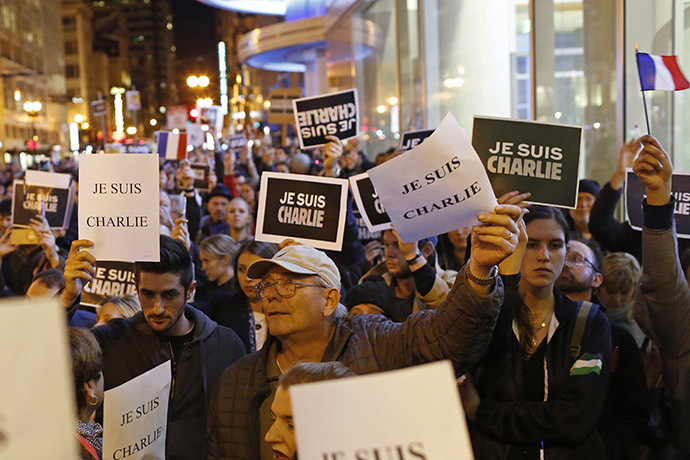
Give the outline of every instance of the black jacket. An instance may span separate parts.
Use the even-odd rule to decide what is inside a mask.
[[[244,345],[232,330],[219,326],[205,315],[191,306],[186,306],[185,315],[195,323],[192,341],[184,345],[183,351],[174,366],[175,370],[168,410],[168,422],[166,442],[166,456],[168,460],[206,460],[207,443],[205,434],[207,411],[207,402],[211,391],[223,370],[245,354]],[[92,330],[103,350],[104,389],[108,390],[126,382],[171,359],[171,347],[165,338],[156,334],[148,325],[141,311],[134,316],[126,319],[113,319],[108,324]]]
[[[596,430],[597,421],[604,401],[609,374],[608,368],[611,351],[611,333],[607,317],[600,311],[590,313],[581,342],[581,352],[576,361],[571,355],[570,344],[576,320],[577,305],[555,288],[556,301],[555,314],[558,324],[548,340],[545,354],[547,382],[544,391],[547,401],[526,399],[523,381],[520,377],[523,367],[523,355],[513,328],[514,309],[519,299],[517,288],[519,280],[517,276],[506,277],[506,297],[487,353],[471,373],[481,399],[474,422],[469,425],[476,460],[498,460],[508,458],[512,449],[519,449],[524,446],[538,446],[544,442],[545,458],[553,460],[586,458],[590,460],[606,458],[604,446]],[[589,360],[600,360],[601,372],[586,372],[584,365]]]

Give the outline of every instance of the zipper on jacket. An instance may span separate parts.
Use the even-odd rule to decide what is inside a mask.
[[[170,353],[171,359],[171,364],[172,374],[170,394],[169,400],[171,403],[174,399],[175,390],[176,376],[176,363],[173,351],[172,346],[169,341],[166,341],[168,345]]]

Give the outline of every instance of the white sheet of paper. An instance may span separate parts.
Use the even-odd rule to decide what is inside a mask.
[[[387,212],[403,241],[410,242],[465,227],[478,224],[477,215],[482,212],[490,212],[497,204],[493,190],[481,161],[474,150],[468,138],[451,113],[448,113],[434,133],[421,144],[408,152],[372,169],[368,173]]]
[[[166,362],[117,387],[105,392],[104,399],[104,416],[103,459],[118,459],[137,460],[146,458],[148,460],[165,460],[165,452],[168,404],[171,380],[171,362]]]
[[[124,261],[159,261],[159,170],[158,166],[159,156],[152,154],[135,155],[123,154],[109,155],[81,155],[79,170],[79,239],[90,239],[95,245],[92,251],[97,260]]]
[[[45,300],[28,303],[22,297],[0,303],[0,361],[5,369],[0,375],[0,459],[20,459],[35,460],[51,458],[60,459],[76,459],[78,451],[75,433],[76,418],[75,391],[67,339],[65,311],[56,301]],[[31,318],[31,327],[18,327],[22,324],[26,324],[27,318]]]
[[[397,453],[399,447],[405,455],[394,458],[417,459],[474,459],[451,363],[444,361],[395,371],[294,386],[289,388],[295,426],[299,458],[309,459],[345,460],[391,458],[390,451]]]
[[[69,188],[72,176],[70,174],[60,173],[54,173],[43,171],[27,170],[25,174],[25,181],[27,184],[65,189]]]

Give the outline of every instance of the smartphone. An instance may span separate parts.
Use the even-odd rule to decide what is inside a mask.
[[[33,245],[38,243],[38,235],[33,229],[29,228],[15,228],[11,230],[10,239],[10,243],[13,245]]]

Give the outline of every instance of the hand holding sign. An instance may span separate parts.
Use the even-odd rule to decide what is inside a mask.
[[[185,246],[188,251],[191,245],[191,241],[189,232],[188,227],[188,220],[183,217],[174,220],[175,225],[172,230],[171,235],[172,238],[181,242],[185,245]]]
[[[10,236],[13,230],[13,226],[10,226],[3,235],[0,239],[0,258],[5,256],[16,250],[17,246],[11,243]]]
[[[72,243],[68,257],[65,263],[64,275],[65,279],[65,287],[60,297],[61,302],[63,306],[69,307],[73,302],[81,293],[84,285],[93,281],[96,271],[95,267],[96,259],[88,249],[95,245],[90,240],[76,240]]]
[[[645,186],[646,190],[648,204],[657,206],[666,204],[670,201],[671,193],[671,178],[673,167],[670,158],[659,143],[654,137],[647,135],[640,139],[643,149],[634,164],[633,169],[636,175]]]
[[[480,278],[488,278],[492,267],[499,264],[516,250],[519,242],[519,232],[518,221],[522,214],[521,208],[516,205],[503,204],[495,207],[493,213],[480,213],[478,218],[482,225],[472,227],[472,245],[469,268],[474,275]]]
[[[38,243],[44,251],[48,260],[53,268],[57,267],[59,265],[60,259],[55,237],[46,218],[39,215],[31,219],[31,227],[36,233],[38,237]]]
[[[333,169],[336,166],[339,159],[343,153],[343,148],[339,138],[335,136],[330,135],[325,137],[329,142],[324,145],[323,152],[324,166],[324,170],[328,171]]]

